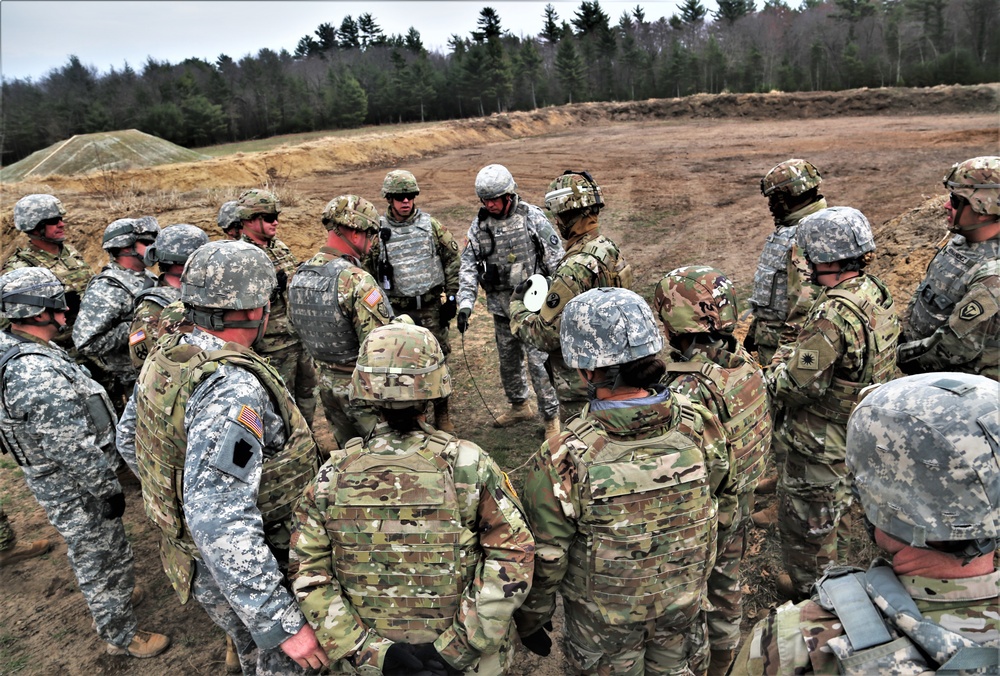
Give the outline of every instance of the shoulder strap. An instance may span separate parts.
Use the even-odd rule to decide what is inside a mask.
[[[825,576],[817,585],[824,604],[829,603],[833,608],[855,650],[859,651],[889,642],[893,639],[881,615],[866,591],[863,582],[865,574],[861,572],[852,572],[845,575],[834,577]]]
[[[717,368],[715,364],[708,362],[671,362],[666,365],[666,372],[671,373],[693,373],[703,376],[712,382],[718,389],[723,390],[725,385],[724,379],[721,369]]]

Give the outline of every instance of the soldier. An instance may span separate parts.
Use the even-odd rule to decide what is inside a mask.
[[[781,345],[764,376],[771,396],[779,400],[786,412],[773,433],[788,449],[778,486],[779,514],[782,554],[787,572],[778,576],[778,591],[786,597],[800,599],[808,595],[812,582],[826,564],[846,558],[847,513],[851,503],[850,484],[844,460],[847,419],[865,386],[889,381],[896,375],[895,349],[899,333],[898,319],[891,294],[881,281],[863,271],[876,248],[868,221],[860,211],[846,207],[829,207],[800,221],[795,237],[810,265],[812,281],[823,288],[793,344]]]
[[[531,581],[535,545],[518,499],[506,475],[480,447],[423,423],[427,401],[447,397],[452,387],[443,352],[430,330],[400,322],[373,329],[362,346],[352,384],[354,396],[374,404],[382,418],[370,442],[354,438],[343,451],[336,451],[322,467],[297,508],[293,541],[292,588],[330,659],[349,672],[404,676],[420,673],[497,675],[511,665],[513,628],[511,615],[524,599]]]
[[[133,555],[121,518],[125,508],[125,497],[114,471],[113,445],[115,413],[103,388],[63,350],[50,341],[65,327],[66,301],[62,284],[50,270],[35,267],[18,269],[0,276],[0,311],[12,324],[0,337],[0,446],[20,465],[27,485],[65,542],[69,561],[108,654],[148,658],[163,652],[171,642],[165,635],[138,630],[133,606],[139,602],[142,593],[134,585]]]
[[[740,640],[742,601],[739,570],[746,546],[746,532],[754,502],[754,488],[762,472],[771,440],[771,422],[766,388],[760,366],[733,335],[739,315],[736,293],[731,281],[717,270],[706,266],[690,266],[672,270],[656,285],[653,308],[661,320],[677,361],[667,363],[664,382],[673,390],[704,406],[720,420],[737,480],[725,498],[736,503],[733,509],[720,509],[717,557],[708,581],[708,628],[711,653],[709,676],[722,676],[726,674]],[[729,511],[734,513],[731,521],[724,518]]]
[[[133,366],[138,371],[160,335],[159,328],[165,308],[180,299],[180,278],[185,262],[195,250],[209,241],[207,235],[198,227],[187,224],[177,224],[165,228],[154,243],[148,246],[144,255],[144,261],[147,268],[157,265],[160,273],[155,286],[141,291],[135,298],[135,308],[129,332],[128,346]],[[183,321],[183,316],[178,313],[168,325],[175,328],[184,323],[189,330],[191,324]]]
[[[221,206],[217,217],[217,222],[220,229],[227,238],[234,241],[241,239],[242,233],[242,222],[239,217],[238,212],[238,201],[228,201]]]
[[[328,660],[286,586],[285,570],[290,539],[292,509],[318,468],[317,450],[307,426],[277,371],[249,348],[265,331],[268,303],[277,284],[273,264],[264,252],[250,243],[219,241],[202,246],[190,257],[182,276],[181,297],[195,326],[194,331],[165,337],[144,365],[133,396],[137,422],[133,457],[125,457],[140,477],[146,513],[161,532],[161,556],[167,574],[183,605],[193,594],[211,618],[234,641],[244,673],[271,674],[297,671],[291,660],[303,668],[318,668]]]
[[[392,170],[384,177],[381,193],[388,203],[385,215],[380,218],[380,240],[371,252],[376,279],[387,293],[395,313],[409,315],[416,325],[428,328],[436,337],[446,358],[451,350],[448,334],[449,323],[457,314],[456,294],[459,286],[458,276],[460,264],[458,246],[451,234],[435,219],[415,206],[415,200],[420,192],[414,174],[404,170]],[[454,425],[450,420],[447,397],[434,402],[435,426],[442,431],[454,432]]]
[[[146,271],[144,256],[147,247],[153,243],[160,231],[154,219],[149,220],[125,218],[114,221],[105,228],[101,247],[109,253],[110,261],[88,284],[72,334],[74,343],[78,352],[93,358],[102,371],[97,378],[105,387],[117,412],[121,413],[137,376],[137,371],[131,360],[128,343],[135,299],[141,291],[152,286],[156,282]]]
[[[0,274],[23,267],[41,267],[51,270],[65,287],[68,307],[66,324],[71,331],[79,311],[82,296],[94,273],[76,249],[65,241],[65,224],[62,217],[67,213],[56,197],[46,194],[32,194],[21,198],[14,206],[14,224],[16,229],[28,235],[28,245],[17,249],[3,264]],[[70,331],[55,336],[54,341],[61,347],[68,350],[74,348]],[[1,330],[7,322],[3,319],[0,323]]]
[[[280,204],[276,196],[269,191],[252,189],[242,193],[238,201],[237,215],[241,219],[242,231],[242,241],[248,242],[262,249],[272,262],[276,273],[277,285],[270,301],[270,311],[266,332],[253,349],[268,360],[280,374],[307,423],[312,424],[316,403],[315,399],[316,373],[311,359],[304,349],[287,316],[287,286],[299,262],[288,247],[276,235],[280,210]]]
[[[513,288],[536,273],[548,275],[555,270],[564,253],[561,242],[548,220],[540,209],[521,200],[513,176],[503,165],[491,164],[480,169],[475,182],[476,194],[483,205],[468,230],[467,243],[461,255],[460,282],[457,298],[459,307],[457,325],[459,332],[464,334],[477,297],[479,285],[485,290],[487,310],[492,314],[502,383],[510,408],[496,419],[496,426],[505,427],[520,421],[534,419],[535,414],[527,401],[528,390],[524,361],[527,356],[527,369],[545,425],[546,438],[559,433],[559,400],[545,367],[547,354],[525,343],[510,331],[509,305]]]
[[[0,567],[12,565],[26,559],[43,555],[49,551],[51,545],[47,539],[39,539],[30,543],[18,544],[16,533],[10,523],[6,514],[0,505]]]
[[[901,368],[910,373],[945,370],[975,373],[1000,380],[1000,156],[983,156],[954,165],[943,183],[950,192],[950,201],[945,205],[950,231],[956,233],[939,250],[928,266],[926,275],[910,302],[906,336],[899,346],[898,357]]]
[[[557,588],[562,594],[565,613],[565,652],[575,674],[702,674],[708,665],[704,588],[715,557],[717,514],[723,493],[734,491],[725,438],[717,419],[708,410],[658,383],[666,368],[656,356],[663,344],[650,308],[641,297],[626,289],[602,288],[587,291],[564,305],[560,333],[563,355],[587,383],[592,399],[557,439],[547,440],[532,460],[525,483],[525,509],[536,540],[535,574],[527,600],[515,615],[519,635],[527,649],[544,656],[552,645],[544,627],[554,612]]]
[[[378,237],[379,215],[373,203],[355,195],[342,195],[331,200],[323,210],[322,221],[328,232],[327,242],[313,258],[300,266],[288,289],[290,317],[295,325],[307,350],[317,365],[323,409],[339,448],[343,448],[349,439],[358,436],[368,438],[377,421],[376,413],[360,402],[351,402],[349,393],[350,383],[360,346],[371,330],[392,320],[393,314],[391,307],[372,276],[360,266]]]
[[[877,558],[867,572],[847,567],[833,567],[816,583],[811,601],[780,606],[756,626],[737,659],[733,674],[847,673],[852,674],[996,674],[998,662],[997,638],[1000,633],[1000,577],[993,558],[1000,529],[1000,471],[996,462],[1000,432],[997,383],[980,375],[942,373],[904,377],[870,391],[850,417],[847,434],[847,464],[852,472],[873,540],[891,561]]]
[[[588,172],[567,171],[552,182],[545,197],[546,208],[553,214],[561,235],[566,241],[566,253],[550,281],[544,305],[539,312],[531,312],[524,305],[523,298],[528,289],[526,284],[519,285],[512,296],[509,309],[511,331],[523,341],[549,354],[551,371],[556,380],[560,401],[586,401],[586,387],[574,370],[566,365],[560,352],[560,321],[562,310],[568,301],[592,288],[607,287],[630,288],[632,279],[632,272],[616,243],[599,232],[598,214],[605,204],[601,189]]]

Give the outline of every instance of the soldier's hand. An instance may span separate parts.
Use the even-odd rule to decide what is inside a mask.
[[[413,645],[402,642],[395,642],[387,649],[383,659],[382,671],[385,676],[410,676],[423,671],[423,663],[415,654],[416,650]]]
[[[523,281],[516,286],[513,291],[511,297],[511,302],[523,300],[524,297],[532,285],[532,281],[530,278]]]
[[[545,629],[552,630],[552,626],[551,622],[546,622],[544,626],[529,636],[521,637],[521,641],[525,648],[534,653],[540,656],[545,657],[549,655],[551,651],[552,641]]]
[[[107,520],[111,520],[121,518],[124,514],[126,505],[125,498],[123,493],[117,493],[104,499],[104,504],[102,507],[102,516]]]
[[[438,652],[433,643],[426,643],[413,645],[415,655],[421,660],[424,672],[431,676],[460,676],[465,672],[455,668]]]
[[[311,625],[307,622],[297,633],[280,644],[282,651],[304,669],[318,669],[329,664],[329,659],[325,651],[318,643]]]
[[[454,296],[449,295],[444,303],[440,306],[439,315],[439,324],[440,328],[444,328],[448,326],[449,322],[456,316],[457,310],[457,302]]]
[[[468,327],[469,320],[472,310],[469,308],[463,308],[457,312],[457,327],[460,334],[464,334]]]

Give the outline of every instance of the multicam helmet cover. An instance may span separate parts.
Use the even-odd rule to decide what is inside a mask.
[[[144,259],[146,265],[151,266],[155,264],[183,265],[195,250],[209,242],[208,235],[198,227],[188,224],[176,224],[164,228],[153,244],[149,245],[145,252]]]
[[[570,299],[563,310],[560,331],[560,340],[563,357],[567,364],[574,368],[592,370],[626,363],[659,352],[663,345],[663,340],[649,305],[637,293],[621,288],[596,288]]]
[[[869,221],[859,210],[848,207],[830,207],[808,215],[800,221],[796,234],[798,244],[803,250],[810,261],[814,263],[825,263],[858,258],[875,250],[874,238]]]
[[[732,283],[723,273],[711,267],[697,265],[678,268],[667,273],[655,287],[653,308],[670,334],[676,335],[698,333],[732,333],[737,326],[739,313],[736,294]]]
[[[351,398],[372,402],[378,406],[390,407],[409,406],[413,402],[427,401],[448,396],[451,392],[450,373],[440,346],[432,333],[426,328],[404,323],[391,323],[372,330],[361,346],[351,385]]]
[[[375,206],[369,201],[356,195],[346,194],[332,199],[325,207],[322,214],[322,222],[328,231],[336,226],[373,233],[379,230],[379,215]]]
[[[568,171],[550,183],[545,198],[545,207],[554,214],[595,206],[600,207],[604,205],[603,194],[601,189],[586,172],[579,173]]]
[[[500,198],[504,195],[516,193],[517,186],[511,173],[505,166],[498,164],[491,164],[484,167],[479,171],[475,180],[475,188],[477,196],[480,200]]]
[[[35,230],[41,221],[52,218],[65,216],[66,212],[61,203],[56,197],[48,194],[31,194],[23,197],[17,201],[14,207],[14,219],[15,227],[18,231],[29,232]]]
[[[239,310],[265,307],[277,283],[273,265],[264,251],[249,242],[224,240],[209,243],[199,248],[189,257],[181,278],[181,300],[186,304],[202,308]]]
[[[792,196],[797,196],[819,186],[822,181],[819,171],[810,162],[800,159],[789,159],[773,167],[761,180],[761,191],[764,196],[769,196],[776,191],[785,192]]]
[[[381,194],[383,198],[389,197],[391,195],[401,195],[405,194],[416,195],[420,192],[415,176],[411,172],[404,170],[392,170],[384,178]]]
[[[0,315],[9,319],[19,319],[37,316],[47,309],[60,310],[64,311],[68,309],[65,297],[65,289],[54,273],[47,269],[38,267],[28,267],[13,270],[0,276]]]
[[[966,199],[974,212],[984,215],[1000,216],[1000,156],[980,156],[954,165],[949,173],[943,180],[944,186],[950,191]]]
[[[243,192],[239,197],[237,201],[237,216],[242,220],[248,220],[257,214],[280,214],[280,202],[274,193],[263,189],[250,189]]]

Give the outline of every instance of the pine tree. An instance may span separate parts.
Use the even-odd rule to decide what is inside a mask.
[[[339,31],[338,45],[341,50],[360,49],[360,44],[358,24],[353,19],[350,14],[342,20]]]
[[[554,44],[558,43],[562,35],[562,30],[560,26],[560,19],[555,9],[551,4],[547,4],[544,11],[544,21],[542,30],[540,36],[549,44]]]

